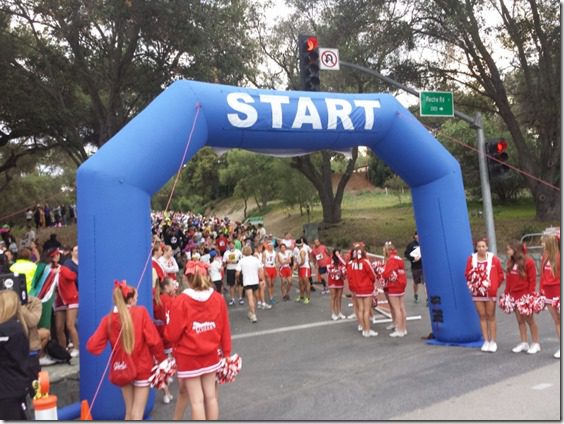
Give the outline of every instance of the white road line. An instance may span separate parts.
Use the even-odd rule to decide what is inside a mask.
[[[273,329],[253,332],[234,335],[232,337],[233,340],[265,335],[275,334],[284,332],[300,330],[324,326],[330,325],[334,325],[347,322],[350,323],[356,322],[356,320],[350,320],[346,320],[330,321],[325,321],[300,325],[284,327]],[[376,324],[380,323],[384,323],[391,322],[391,319],[385,318],[374,321]],[[421,319],[420,315],[414,316],[407,317],[407,320],[414,320]]]
[[[540,383],[540,384],[533,386],[532,387],[533,390],[542,390],[546,389],[550,387],[552,387],[553,384],[549,383]]]

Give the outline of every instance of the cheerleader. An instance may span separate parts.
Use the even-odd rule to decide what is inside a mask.
[[[495,310],[497,295],[497,291],[504,279],[504,274],[500,260],[488,250],[487,242],[483,239],[476,242],[476,252],[468,258],[465,273],[466,280],[479,317],[481,330],[484,341],[480,351],[487,352],[497,352]]]
[[[507,245],[506,251],[508,259],[506,273],[506,283],[505,294],[512,297],[517,305],[526,294],[534,294],[536,286],[536,268],[534,260],[525,254],[525,246],[518,241],[514,241]],[[514,311],[517,320],[521,342],[511,350],[515,353],[525,351],[530,354],[535,354],[541,350],[539,342],[538,328],[532,313],[528,314],[520,312],[519,307],[516,306]],[[529,347],[527,333],[527,324],[531,333],[532,343]]]
[[[359,324],[359,329],[364,337],[378,336],[377,332],[370,329],[370,310],[372,306],[372,297],[376,275],[369,261],[366,257],[364,246],[359,243],[355,243],[351,252],[350,257],[351,258],[347,264],[346,271],[349,282],[349,286],[356,303],[355,315]]]
[[[386,241],[383,251],[385,259],[385,264],[382,276],[384,278],[387,289],[387,293],[394,321],[395,329],[390,335],[392,337],[403,337],[407,334],[406,327],[406,312],[404,298],[407,281],[405,272],[403,259],[398,256],[397,251],[391,241]]]
[[[166,276],[170,277],[177,285],[177,274],[179,271],[179,267],[177,262],[173,255],[173,251],[171,245],[165,245],[163,251],[163,255],[157,260],[165,272]]]
[[[171,345],[165,337],[164,335],[164,331],[166,319],[166,315],[172,306],[174,299],[173,295],[174,291],[173,281],[169,277],[165,277],[158,287],[153,290],[153,309],[154,323],[163,343],[164,350],[164,354],[171,355],[172,351]],[[163,389],[164,393],[163,398],[163,403],[169,404],[173,398],[173,395],[171,394],[167,385]]]
[[[179,386],[185,388],[190,401],[193,420],[217,420],[219,415],[216,385],[216,373],[220,366],[221,354],[228,358],[231,353],[231,335],[226,303],[221,295],[215,291],[207,276],[207,268],[201,263],[193,264],[194,272],[189,281],[189,288],[183,291],[176,299],[165,328],[165,336],[174,346],[174,356],[176,360],[178,372]],[[182,419],[174,413],[176,419]]]
[[[339,249],[335,249],[332,253],[331,262],[327,265],[328,283],[328,287],[330,291],[331,319],[335,321],[339,319],[346,319],[345,315],[342,312],[342,295],[344,287],[344,283],[346,272],[346,263],[341,257]]]
[[[546,233],[542,236],[541,242],[543,247],[543,253],[541,263],[540,290],[542,295],[545,297],[547,306],[551,316],[555,324],[556,332],[560,339],[560,258],[559,232],[554,234]],[[560,359],[560,348],[554,355],[555,358]]]
[[[277,254],[276,259],[279,269],[279,273],[281,281],[281,295],[283,300],[287,302],[290,298],[292,283],[292,253],[287,247],[285,243],[281,243]]]
[[[94,355],[101,355],[109,341],[113,351],[111,369],[120,369],[117,359],[120,355],[120,351],[129,357],[129,361],[134,359],[136,374],[132,381],[121,386],[126,411],[125,420],[142,420],[149,393],[149,380],[155,357],[159,362],[166,359],[162,342],[158,332],[149,315],[148,311],[142,306],[137,306],[137,290],[127,285],[125,281],[119,282],[115,280],[113,289],[114,310],[103,318],[100,324],[87,343],[87,350]]]

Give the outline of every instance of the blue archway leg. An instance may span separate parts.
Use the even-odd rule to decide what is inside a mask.
[[[481,340],[479,320],[465,282],[464,273],[467,258],[472,249],[472,243],[466,203],[462,186],[462,181],[459,173],[454,173],[426,185],[412,188],[412,196],[416,223],[422,249],[425,281],[429,302],[429,307],[432,330],[436,340],[448,344],[474,342]]]

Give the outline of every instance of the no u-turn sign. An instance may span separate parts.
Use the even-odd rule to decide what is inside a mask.
[[[339,56],[338,49],[323,48],[319,48],[320,66],[320,70],[340,70],[339,63]]]

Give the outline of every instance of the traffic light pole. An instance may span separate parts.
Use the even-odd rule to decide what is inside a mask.
[[[470,124],[471,127],[477,130],[477,141],[479,152],[479,166],[482,195],[483,209],[489,249],[491,252],[497,255],[497,248],[490,186],[485,151],[485,139],[481,116],[477,111],[475,118],[455,110],[454,115]],[[366,67],[339,60],[340,65],[366,72],[391,85],[415,96],[419,97],[419,92],[377,72]]]

